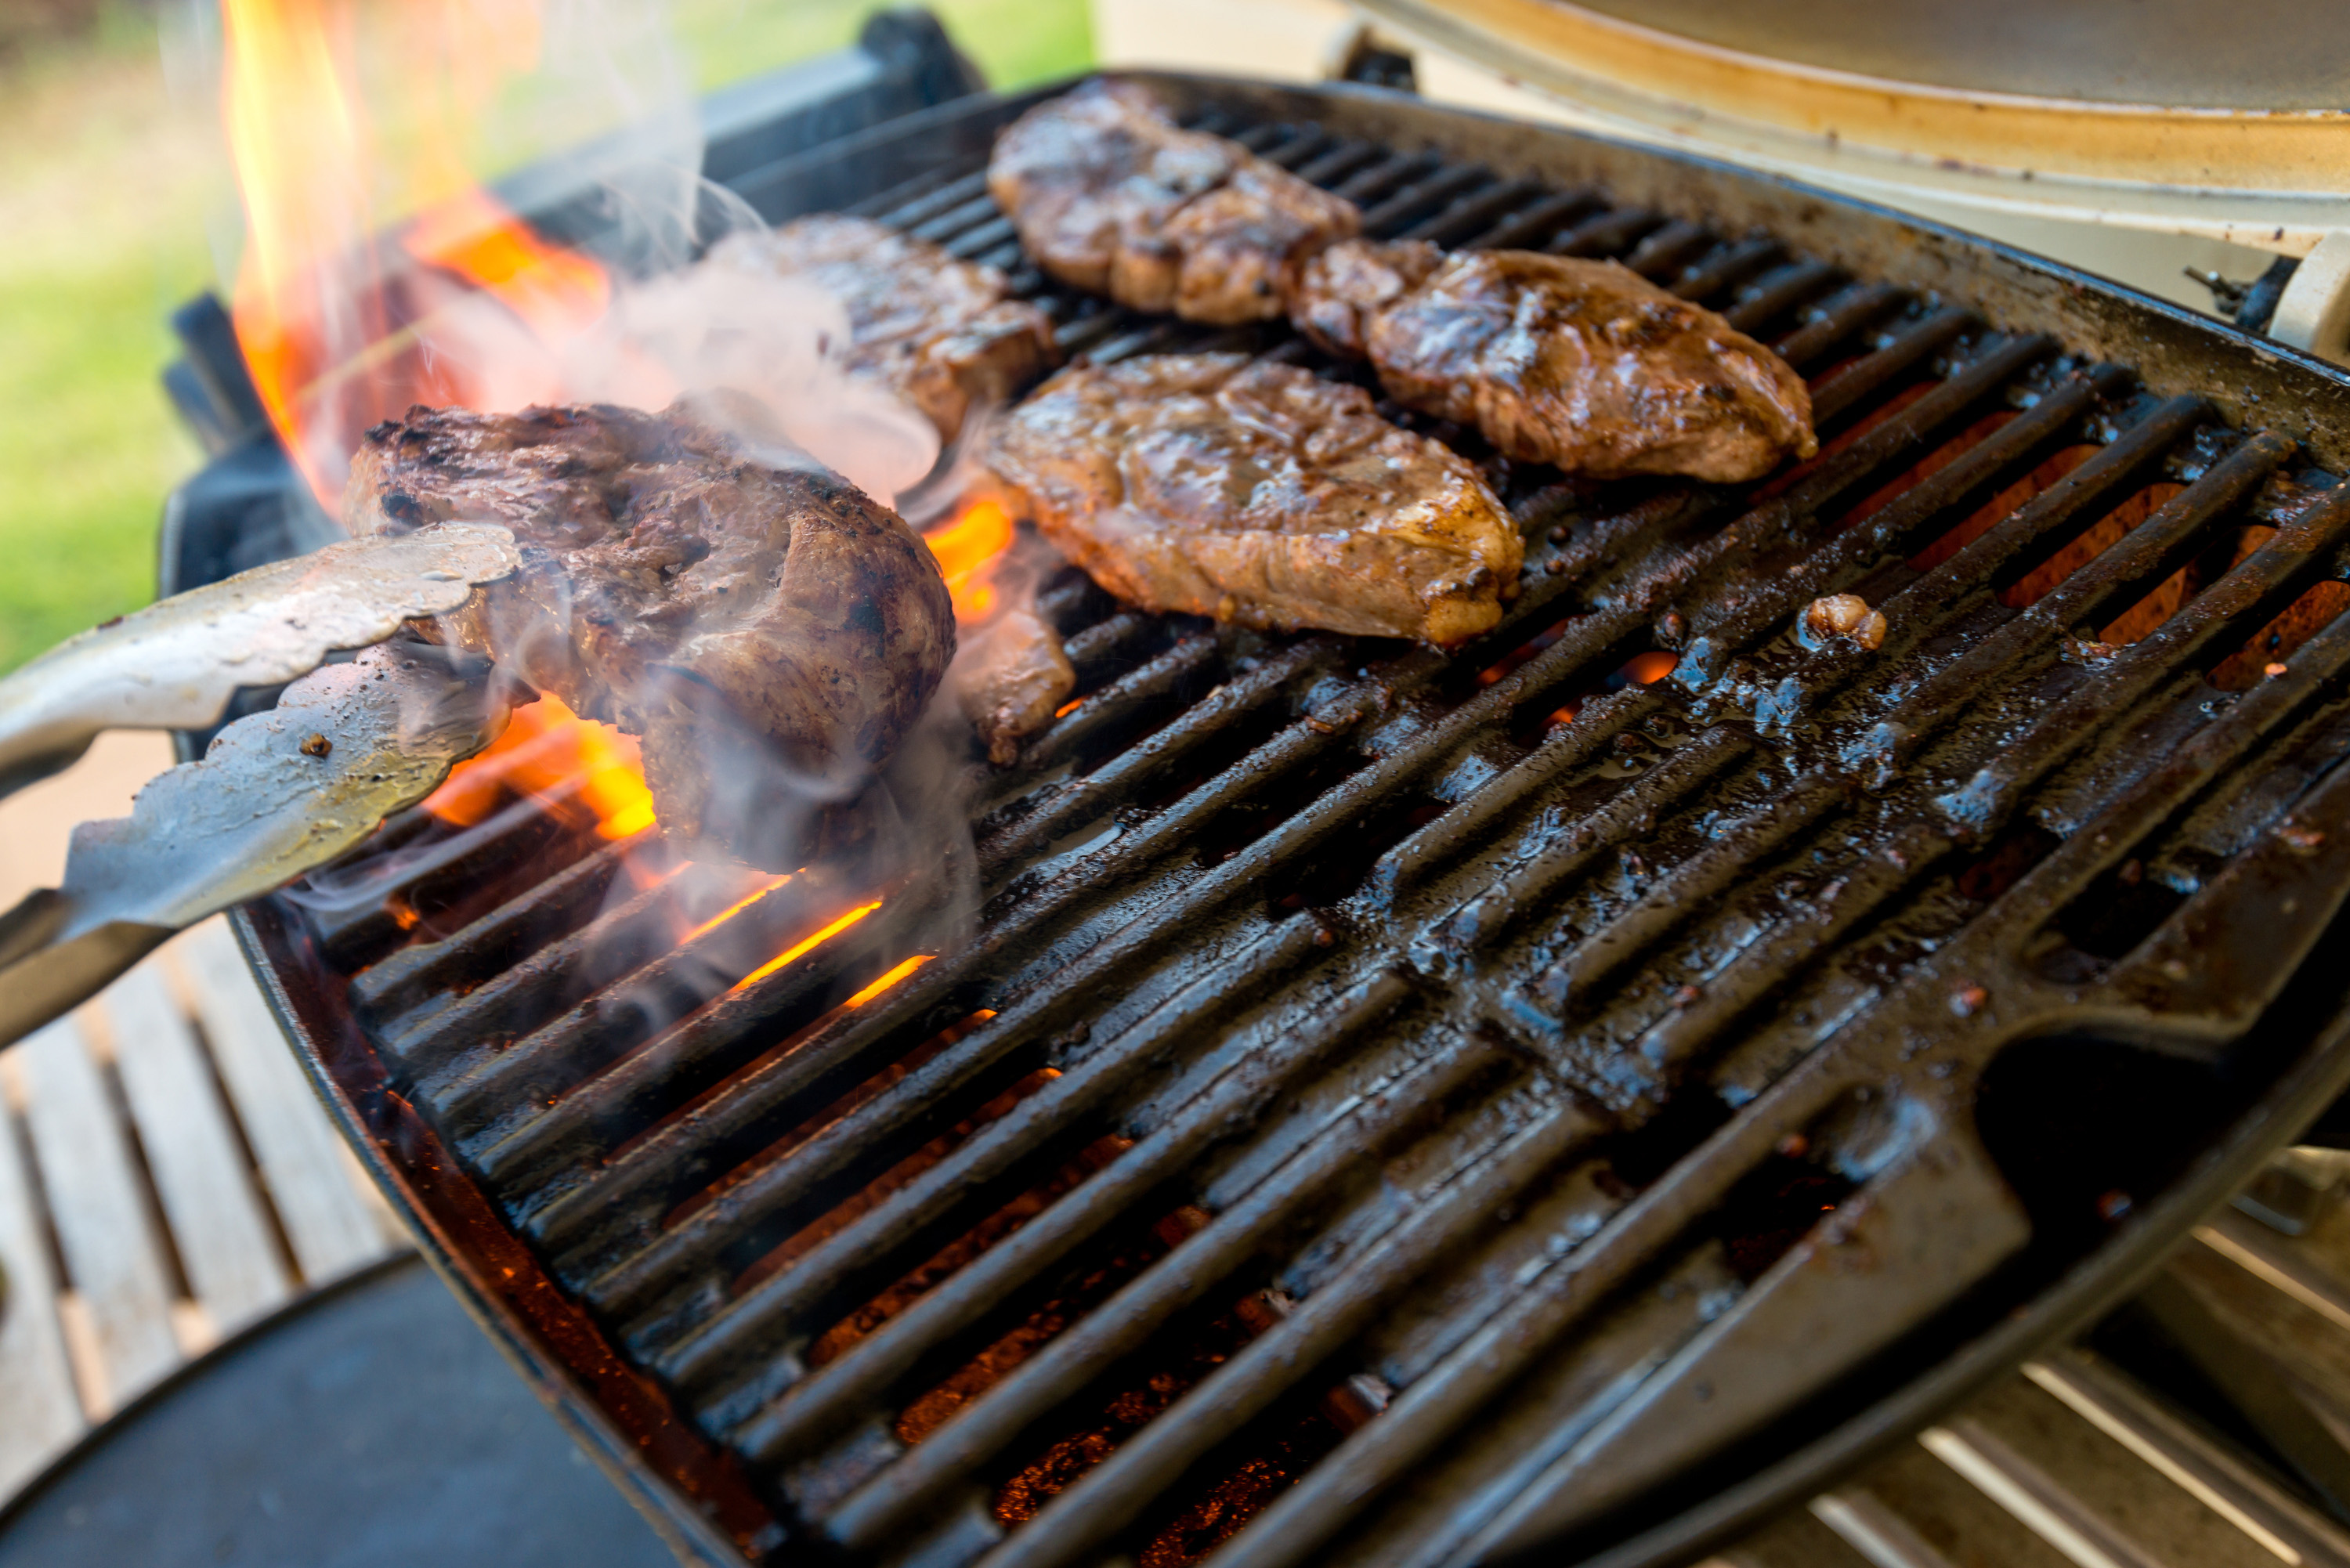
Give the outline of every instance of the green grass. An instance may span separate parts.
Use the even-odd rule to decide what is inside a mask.
[[[674,16],[690,68],[703,89],[852,43],[863,19],[876,5],[869,0],[805,0],[781,5],[746,0],[675,0]],[[997,88],[1016,88],[1081,70],[1092,59],[1085,0],[931,0],[931,6],[960,46]]]
[[[75,631],[146,602],[153,591],[155,535],[164,493],[198,459],[193,445],[174,423],[154,382],[168,348],[159,329],[154,272],[136,256],[110,259],[73,273],[6,276],[0,286],[0,667],[10,667]]]
[[[163,315],[210,277],[203,219],[211,186],[165,97],[151,38],[143,51],[112,36],[78,50],[15,63],[0,90],[0,668],[11,667],[74,631],[146,602],[153,591],[155,535],[166,492],[200,460],[162,395],[157,377],[172,350]]]
[[[128,8],[110,15],[96,39],[1,65],[0,71],[0,671],[76,631],[147,602],[153,593],[155,534],[165,495],[202,461],[162,395],[158,377],[175,350],[163,320],[170,309],[214,281],[206,228],[233,209],[207,105],[171,99],[151,26]],[[686,71],[703,91],[851,42],[871,0],[672,0],[676,36]],[[996,86],[1014,88],[1081,69],[1091,57],[1084,0],[934,0],[946,26]]]

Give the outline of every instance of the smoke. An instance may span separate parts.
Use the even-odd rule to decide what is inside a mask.
[[[919,484],[939,458],[940,443],[934,427],[901,399],[843,371],[839,348],[851,338],[847,312],[833,295],[803,281],[703,263],[620,286],[601,328],[572,344],[563,372],[569,399],[657,409],[691,394],[725,394],[697,399],[697,405],[737,439],[747,456],[774,467],[803,466],[813,457],[876,497],[890,498]]]

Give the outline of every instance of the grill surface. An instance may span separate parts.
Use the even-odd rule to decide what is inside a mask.
[[[1930,1413],[2092,1310],[2342,1085],[2344,976],[2314,962],[2350,884],[2350,594],[2329,372],[2042,265],[1754,176],[1369,96],[1159,80],[1199,121],[1358,202],[1373,234],[1613,256],[1770,341],[1814,382],[1823,454],[1757,487],[1582,483],[1502,464],[1458,429],[1397,415],[1489,463],[1529,539],[1524,589],[1496,632],[1460,656],[1319,635],[1272,639],[1119,609],[1075,575],[1045,587],[1084,697],[1004,772],[974,766],[977,935],[860,1003],[849,1000],[935,937],[934,890],[812,872],[679,946],[739,885],[523,808],[453,839],[419,819],[388,828],[365,902],[256,905],[243,929],[359,1146],[502,1337],[560,1386],[624,1471],[657,1473],[688,1550],[963,1564],[1450,1563],[1546,1547],[1627,1563],[1682,1552]],[[941,109],[746,182],[762,211],[859,210],[1010,270],[1074,355],[1230,347],[1316,363],[1283,328],[1204,333],[1053,289],[1024,260],[977,171],[1014,103]],[[1881,651],[1805,648],[1793,626],[1813,597],[1848,590],[1885,610]],[[702,995],[878,896],[880,907],[776,972],[701,1005]]]

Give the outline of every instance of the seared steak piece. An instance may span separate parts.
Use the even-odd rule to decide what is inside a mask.
[[[1010,297],[1010,283],[996,268],[956,259],[940,246],[860,217],[819,215],[795,220],[767,234],[735,234],[712,249],[707,265],[806,280],[838,298],[847,314],[852,336],[845,358],[851,372],[884,386],[913,404],[951,441],[972,407],[1004,404],[1059,361],[1049,319],[1034,306]]]
[[[1113,594],[1146,608],[1207,615],[1266,628],[1317,628],[1453,645],[1493,626],[1517,578],[1523,545],[1512,520],[1472,466],[1439,443],[1399,429],[1378,417],[1361,388],[1323,381],[1297,368],[1221,354],[1148,357],[1060,373],[992,430],[981,460],[1007,489],[1009,503]]]
[[[1777,356],[1715,315],[1655,286],[1619,265],[1518,251],[1443,253],[1427,243],[1347,241],[1328,247],[1305,265],[1291,297],[1292,321],[1311,338],[1335,353],[1368,357],[1387,390],[1401,403],[1476,428],[1512,459],[1548,462],[1594,478],[1675,472],[1721,483],[1758,479],[1788,456],[1809,457],[1817,451],[1806,384]]]
[[[1097,79],[1031,110],[999,135],[988,170],[989,189],[1014,223],[1025,250],[1047,273],[1073,285],[1136,308],[1217,325],[1279,317],[1293,273],[1315,251],[1359,229],[1357,208],[1219,137],[1180,130],[1153,93],[1138,83]]]
[[[954,652],[954,625],[947,589],[929,549],[895,514],[823,469],[778,470],[743,460],[730,440],[679,405],[660,415],[598,404],[492,414],[419,407],[367,432],[345,494],[344,519],[356,535],[400,532],[448,518],[504,524],[522,547],[522,569],[428,629],[490,658],[581,713],[639,735],[657,812],[672,841],[709,846],[772,871],[798,866],[823,834],[825,804],[849,798],[922,711]]]
[[[1015,608],[968,639],[950,670],[949,682],[995,764],[1007,765],[1018,759],[1021,740],[1050,723],[1076,684],[1076,676],[1057,631],[1030,610]]]

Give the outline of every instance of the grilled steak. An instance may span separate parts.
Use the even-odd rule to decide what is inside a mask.
[[[940,246],[862,218],[820,215],[795,220],[768,233],[739,233],[712,248],[708,265],[807,280],[837,297],[847,314],[852,335],[845,358],[851,372],[883,385],[916,406],[950,441],[958,434],[971,408],[1005,403],[1058,361],[1050,322],[1036,306],[1010,297],[1010,285],[998,269],[956,259]]]
[[[1310,627],[1453,645],[1493,626],[1515,582],[1523,547],[1513,522],[1473,467],[1440,444],[1387,423],[1360,388],[1322,381],[1302,369],[1224,354],[1149,357],[1061,372],[991,431],[982,460],[1005,486],[1011,504],[1112,593],[1149,609],[1196,613],[1274,629]]]
[[[1443,253],[1425,243],[1346,241],[1324,250],[1303,267],[1290,300],[1293,322],[1330,351],[1368,358],[1398,401],[1478,429],[1510,458],[1547,462],[1594,478],[1670,472],[1721,483],[1757,479],[1788,456],[1808,457],[1816,451],[1806,385],[1782,359],[1711,313],[1670,295],[1618,265],[1518,251]]]
[[[1096,80],[1030,111],[999,136],[988,171],[989,189],[1014,222],[1027,253],[1050,275],[1136,308],[1221,325],[1279,317],[1293,273],[1315,251],[1359,229],[1359,214],[1350,202],[1318,189],[1222,138],[1180,130],[1153,94],[1138,83]]]
[[[396,533],[452,517],[504,524],[522,545],[523,568],[432,628],[432,634],[483,653],[581,712],[639,735],[657,811],[671,838],[776,870],[800,864],[821,835],[823,811],[796,804],[847,799],[920,714],[952,656],[955,632],[948,593],[930,551],[895,514],[823,469],[779,470],[743,460],[729,439],[680,406],[658,415],[598,404],[490,414],[419,407],[370,431],[355,459],[343,512],[354,534]],[[780,785],[795,777],[801,802],[784,796]]]

